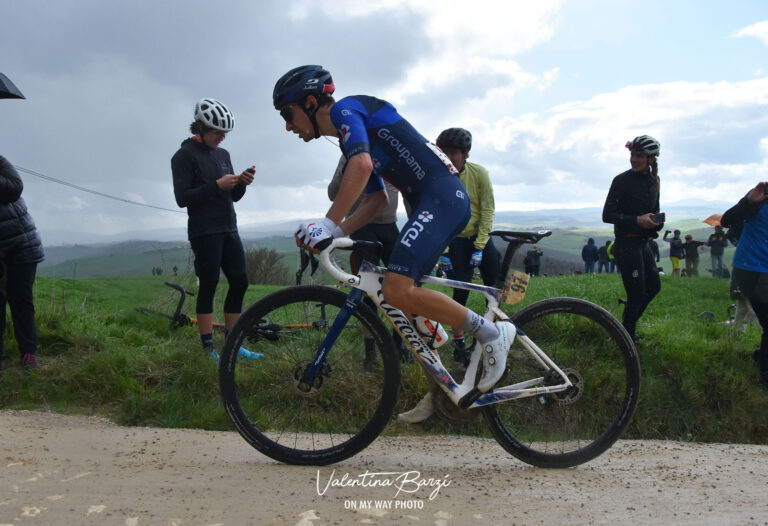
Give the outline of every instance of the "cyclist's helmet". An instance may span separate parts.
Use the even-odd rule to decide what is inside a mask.
[[[222,131],[229,132],[234,128],[235,121],[232,112],[222,103],[214,99],[208,98],[203,98],[195,106],[194,118],[200,121],[208,127]]]
[[[470,132],[462,128],[449,128],[440,133],[436,141],[437,146],[443,149],[452,148],[470,151],[472,144],[472,136]]]
[[[273,92],[273,105],[277,110],[290,103],[301,103],[308,95],[333,94],[335,90],[334,82],[330,73],[321,66],[317,65],[306,65],[292,69],[281,77],[275,85]]]
[[[634,152],[636,151],[646,153],[647,155],[656,156],[660,154],[660,143],[652,137],[647,135],[642,135],[629,142],[625,145],[630,151]]]

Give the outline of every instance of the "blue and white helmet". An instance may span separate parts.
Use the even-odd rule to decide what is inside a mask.
[[[284,106],[291,103],[301,103],[308,95],[333,94],[335,90],[335,85],[330,73],[321,66],[317,65],[306,65],[292,69],[281,77],[276,83],[273,92],[273,102],[275,109],[280,109]]]

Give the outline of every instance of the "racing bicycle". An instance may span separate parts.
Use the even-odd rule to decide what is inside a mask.
[[[435,400],[437,411],[452,407],[457,413],[481,412],[491,434],[508,453],[533,466],[556,468],[571,467],[592,460],[610,447],[629,424],[639,399],[640,371],[637,349],[621,323],[608,311],[583,299],[560,297],[535,302],[509,316],[500,307],[500,303],[514,304],[524,298],[529,276],[511,268],[513,253],[525,243],[535,243],[552,232],[492,231],[507,243],[500,278],[494,287],[424,276],[420,283],[479,292],[487,299],[486,321],[509,319],[517,329],[503,378],[488,392],[480,393],[475,386],[482,368],[479,345],[475,345],[462,380],[455,380],[443,365],[429,334],[420,334],[410,318],[384,301],[380,288],[386,271],[364,260],[357,276],[343,271],[332,256],[335,249],[352,249],[367,242],[336,238],[320,254],[321,265],[350,291],[312,285],[289,287],[267,295],[244,311],[226,338],[219,366],[219,384],[225,409],[235,428],[250,445],[269,457],[288,464],[325,465],[349,458],[368,446],[391,421],[400,385],[400,361],[389,331],[377,312],[361,301],[366,294],[400,334],[441,396]],[[362,367],[363,328],[373,335],[376,343],[378,368],[369,372]],[[242,360],[237,351],[243,345],[263,355],[258,361]]]

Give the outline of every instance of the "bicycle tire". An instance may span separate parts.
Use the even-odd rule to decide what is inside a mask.
[[[484,407],[484,416],[493,436],[505,450],[524,462],[542,468],[567,468],[590,461],[604,452],[616,441],[630,422],[638,401],[640,382],[640,366],[636,348],[629,335],[618,320],[605,309],[589,302],[574,298],[553,298],[534,303],[514,314],[511,320],[575,382],[577,387],[567,392],[525,398]],[[511,371],[505,384],[542,376],[542,368],[516,340],[510,351],[508,361]]]
[[[349,458],[369,445],[389,423],[396,402],[400,379],[399,363],[389,331],[373,310],[361,303],[327,355],[327,366],[322,366],[321,384],[310,393],[302,392],[297,383],[297,375],[311,362],[347,297],[342,291],[324,286],[305,285],[286,288],[271,294],[253,304],[241,315],[229,334],[222,352],[219,367],[219,379],[222,398],[227,413],[234,426],[247,442],[263,454],[283,463],[305,465],[326,465]],[[367,328],[373,336],[378,352],[376,360],[377,369],[372,372],[364,368],[364,347],[361,327]],[[253,361],[237,359],[240,346],[264,355],[260,359]],[[321,315],[325,316],[322,323],[315,323]],[[304,327],[284,327],[299,323]]]

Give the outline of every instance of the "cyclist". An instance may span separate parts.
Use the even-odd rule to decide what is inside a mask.
[[[445,153],[459,173],[459,178],[466,189],[470,199],[471,217],[466,227],[449,244],[447,254],[441,255],[441,262],[445,269],[451,268],[455,280],[471,282],[475,268],[479,268],[484,285],[494,285],[500,271],[501,257],[490,239],[495,213],[495,204],[493,190],[487,170],[481,165],[467,161],[472,144],[472,134],[463,128],[449,128],[440,133],[436,141],[437,146]],[[454,358],[468,364],[467,350],[463,330],[459,327],[453,327]],[[459,289],[453,289],[453,299],[462,305],[466,305],[470,291]]]
[[[213,353],[213,301],[221,270],[230,284],[224,303],[225,328],[229,330],[239,316],[248,282],[244,249],[238,233],[233,202],[239,201],[253,180],[254,166],[235,176],[229,153],[219,145],[234,127],[234,116],[226,106],[215,99],[204,98],[195,105],[194,120],[189,127],[193,137],[184,140],[171,161],[175,199],[179,207],[186,207],[188,214],[188,236],[195,258],[195,268],[199,278],[199,288],[196,305],[199,332],[203,349]]]
[[[503,376],[508,351],[515,335],[514,325],[502,322],[488,323],[480,316],[441,293],[417,286],[417,280],[432,270],[448,242],[466,226],[470,216],[470,203],[456,169],[442,152],[428,141],[387,102],[370,96],[350,96],[336,102],[332,96],[335,87],[331,74],[318,64],[293,68],[278,80],[273,90],[273,104],[284,119],[286,130],[294,133],[306,143],[323,136],[338,137],[341,149],[348,162],[338,193],[325,218],[302,223],[296,233],[297,242],[317,251],[333,238],[348,235],[370,222],[388,203],[383,177],[397,188],[412,207],[412,212],[393,249],[382,285],[383,299],[403,312],[417,314],[446,325],[461,327],[480,341],[483,358],[483,374],[476,388],[485,393]],[[352,215],[343,219],[361,193],[365,194],[360,205]],[[424,403],[431,405],[431,397]]]
[[[642,135],[625,144],[630,151],[631,169],[616,176],[613,180],[605,202],[602,216],[603,222],[613,224],[616,239],[613,250],[627,296],[622,322],[629,334],[637,342],[636,324],[645,309],[660,290],[661,284],[654,258],[648,243],[649,239],[658,237],[657,232],[664,227],[663,219],[655,216],[659,211],[659,191],[660,183],[657,160],[660,150],[660,143],[651,136]]]

